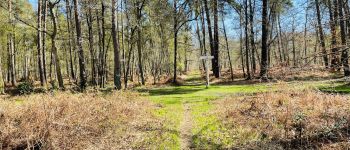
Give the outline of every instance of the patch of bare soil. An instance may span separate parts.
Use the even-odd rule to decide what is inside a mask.
[[[182,150],[191,149],[192,141],[192,130],[191,132],[192,126],[191,108],[190,104],[186,103],[184,105],[184,110],[183,119],[180,126],[180,145]]]

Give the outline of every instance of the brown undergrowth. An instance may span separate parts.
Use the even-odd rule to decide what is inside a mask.
[[[276,66],[269,69],[268,78],[269,78],[268,82],[274,83],[276,82],[283,81],[287,82],[294,81],[322,81],[341,78],[344,75],[340,72],[333,72],[329,70],[324,69],[322,66],[316,66],[296,67]],[[256,72],[251,74],[251,79],[246,81],[247,77],[243,75],[242,70],[234,70],[233,73],[233,81],[231,78],[231,74],[229,70],[222,70],[222,73],[220,79],[217,79],[212,76],[210,81],[214,84],[223,85],[240,85],[255,84],[263,82],[266,82],[263,80],[261,80],[259,73],[259,69],[257,69]],[[204,73],[202,77],[204,81],[205,78]]]
[[[280,91],[272,92],[262,93],[237,97],[231,97],[222,101],[218,101],[218,116],[221,116],[222,121],[230,132],[235,135],[237,139],[235,144],[240,149],[250,148],[255,149],[342,149],[350,146],[347,141],[350,136],[350,102],[347,96],[325,94],[312,89],[302,90],[302,91],[281,86],[277,89],[285,89]]]
[[[331,72],[331,71],[326,69],[325,70],[323,66],[305,66],[301,67],[274,67],[269,70],[269,75],[273,78],[278,80],[289,81],[296,81],[294,80],[300,81],[319,80],[323,80],[337,78],[342,77],[342,73],[340,71],[338,72]]]
[[[27,96],[5,97],[0,100],[0,149],[23,149],[28,148],[32,149],[36,148],[47,149],[120,149],[131,148],[140,149],[149,147],[148,138],[152,138],[154,132],[149,131],[153,128],[161,128],[161,124],[154,119],[149,110],[154,106],[149,102],[144,100],[137,94],[126,92],[118,92],[111,94],[94,93],[84,94],[73,94],[64,92],[60,92],[55,94],[39,94]]]

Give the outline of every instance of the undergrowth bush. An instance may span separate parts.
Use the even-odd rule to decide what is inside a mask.
[[[333,143],[346,141],[349,136],[350,118],[350,103],[347,96],[325,94],[312,89],[302,90],[294,90],[288,87],[280,87],[277,89],[286,89],[280,91],[256,94],[252,96],[232,97],[218,103],[218,107],[217,112],[221,119],[229,130],[236,135],[239,140],[236,145],[247,147],[261,143],[273,145],[285,149],[320,149],[327,145],[327,143]]]
[[[20,92],[18,93],[22,95],[26,94],[30,94],[34,92],[34,87],[33,82],[29,81],[25,81],[17,85],[17,87],[16,87],[18,92]]]
[[[125,149],[129,148],[136,149],[144,149],[148,147],[150,143],[146,142],[148,138],[152,136],[149,132],[145,132],[150,128],[161,128],[157,122],[147,110],[154,106],[136,94],[126,92],[122,93],[116,93],[105,95],[98,93],[73,94],[66,92],[58,92],[53,95],[47,94],[39,94],[26,96],[25,98],[19,96],[11,98],[0,98],[0,149],[60,149]],[[18,104],[17,99],[25,99]]]

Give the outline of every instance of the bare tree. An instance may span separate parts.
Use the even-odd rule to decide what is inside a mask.
[[[86,73],[85,60],[84,53],[82,45],[83,41],[82,37],[81,24],[78,9],[78,0],[73,0],[74,4],[75,24],[76,22],[77,45],[78,49],[79,61],[80,79],[80,88],[84,91],[87,85],[86,84],[87,79],[86,78]]]
[[[56,75],[58,80],[59,88],[64,89],[63,76],[62,78],[61,67],[60,60],[58,55],[56,43],[56,38],[58,30],[57,19],[56,12],[55,14],[54,9],[56,6],[60,1],[61,0],[57,0],[54,2],[49,1],[50,14],[53,25],[53,31],[51,35],[50,34],[51,38],[52,54],[54,61],[56,69]]]

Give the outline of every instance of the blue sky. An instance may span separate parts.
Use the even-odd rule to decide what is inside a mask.
[[[29,4],[30,2],[35,10],[37,7],[37,0],[28,0],[29,2]]]
[[[292,9],[294,10],[294,13],[296,13],[296,20],[297,30],[301,30],[305,21],[305,3],[308,1],[306,0],[292,0],[294,5]],[[227,14],[225,17],[225,23],[227,26],[227,30],[228,34],[231,38],[238,37],[238,35],[239,31],[234,29],[237,24],[238,22],[239,24],[239,20],[237,20],[235,12],[234,12]],[[285,27],[291,28],[290,23],[292,18],[288,18],[291,17],[288,15],[282,18],[285,22]],[[37,0],[28,0],[33,6],[34,9],[36,9],[37,5]],[[256,20],[260,20],[259,16],[255,16],[257,17]],[[257,6],[259,2],[260,4],[260,0],[257,0]],[[258,14],[260,13],[258,9],[256,13]],[[308,12],[312,12],[312,10]]]

